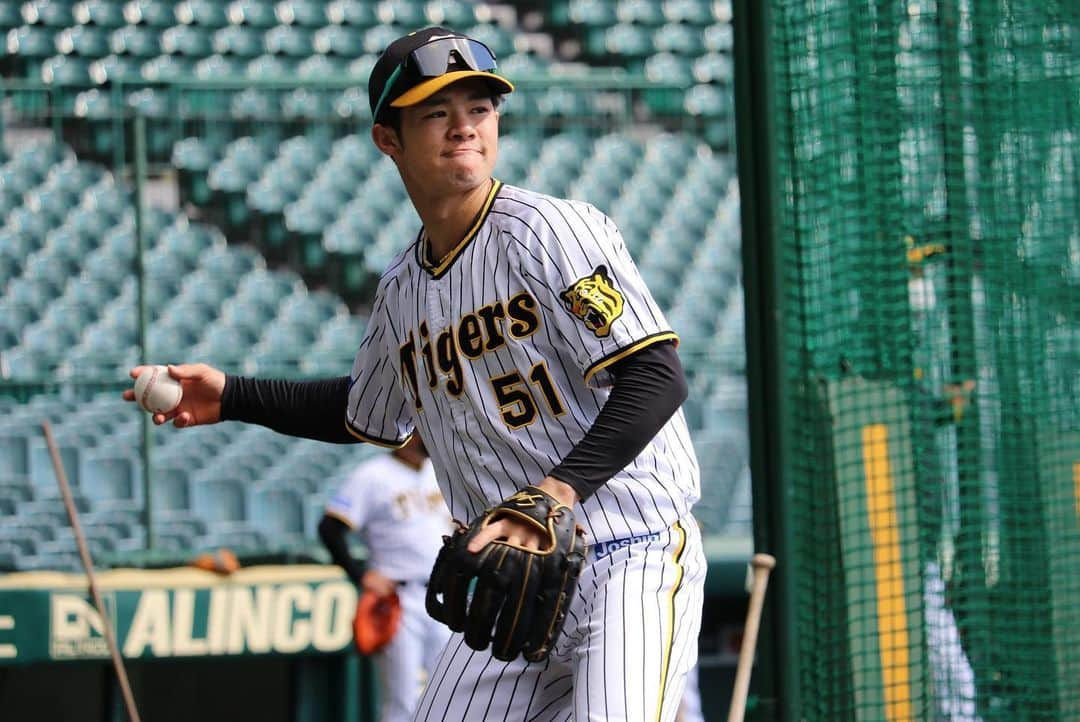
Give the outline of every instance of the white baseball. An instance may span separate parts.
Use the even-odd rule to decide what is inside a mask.
[[[152,413],[167,413],[175,409],[182,399],[182,387],[180,382],[170,376],[165,365],[154,365],[143,371],[136,379],[134,385],[135,400],[146,411]]]

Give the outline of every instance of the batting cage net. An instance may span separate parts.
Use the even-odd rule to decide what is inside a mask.
[[[777,157],[777,259],[781,328],[780,369],[784,393],[793,578],[791,589],[801,719],[809,720],[1080,720],[1080,234],[1080,17],[1075,3],[1049,0],[912,0],[904,2],[773,0],[770,6]]]

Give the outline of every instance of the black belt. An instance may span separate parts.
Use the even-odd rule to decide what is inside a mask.
[[[415,580],[411,581],[405,580],[394,580],[395,584],[400,587],[419,587],[417,586],[428,587],[428,580]]]

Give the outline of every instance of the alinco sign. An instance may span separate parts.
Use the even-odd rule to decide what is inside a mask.
[[[357,592],[344,577],[315,582],[293,581],[282,583],[224,584],[200,588],[109,589],[102,592],[103,602],[124,658],[164,658],[242,655],[336,653],[350,645]],[[63,590],[0,589],[0,664],[55,660],[83,660],[109,657],[101,615],[85,593]]]

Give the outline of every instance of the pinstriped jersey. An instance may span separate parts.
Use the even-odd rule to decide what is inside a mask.
[[[423,230],[381,277],[366,336],[357,354],[351,377],[347,425],[362,440],[393,446],[403,444],[415,427],[424,438],[452,516],[467,521],[526,485],[540,482],[586,434],[610,393],[610,365],[650,344],[677,338],[645,286],[613,221],[589,204],[548,196],[495,182],[477,221],[457,247],[439,262],[430,261]],[[681,409],[632,462],[580,506],[579,520],[595,543],[663,530],[687,513],[699,495],[699,472]]]

